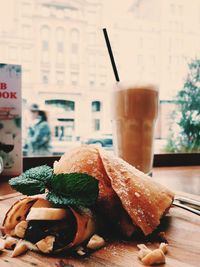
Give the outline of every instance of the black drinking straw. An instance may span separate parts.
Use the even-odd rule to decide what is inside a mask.
[[[103,28],[104,37],[106,42],[106,44],[110,58],[111,62],[115,77],[116,81],[118,82],[120,81],[118,73],[115,62],[112,51],[110,43],[107,32],[106,28]]]

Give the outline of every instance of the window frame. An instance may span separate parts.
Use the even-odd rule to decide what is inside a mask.
[[[199,166],[200,158],[200,153],[178,153],[176,154],[155,154],[154,157],[153,167],[163,167],[192,166]],[[41,157],[43,156],[37,157],[32,157],[24,156],[23,159],[23,171],[40,165],[46,164],[50,166],[53,166],[54,161],[55,161],[59,160],[60,156],[49,156]]]

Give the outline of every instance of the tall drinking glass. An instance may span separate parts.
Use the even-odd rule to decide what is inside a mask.
[[[144,85],[140,86],[127,84],[117,83],[115,90],[113,92],[112,98],[113,102],[112,106],[113,110],[113,140],[115,153],[120,157],[146,174],[151,174],[153,162],[153,147],[155,124],[158,112],[158,91],[156,86],[152,85]]]

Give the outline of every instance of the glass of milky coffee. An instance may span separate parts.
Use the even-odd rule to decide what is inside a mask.
[[[152,85],[137,85],[125,84],[118,82],[112,94],[112,105],[113,113],[112,111],[113,133],[113,141],[115,153],[120,157],[138,169],[147,174],[151,174],[153,162],[153,145],[155,124],[158,112],[158,90],[156,86]]]

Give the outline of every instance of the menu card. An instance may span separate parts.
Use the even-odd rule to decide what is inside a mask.
[[[20,174],[22,170],[22,151],[21,118],[21,65],[5,64],[0,64],[0,160],[4,159],[3,160],[3,171],[0,175],[3,176],[15,176]]]

